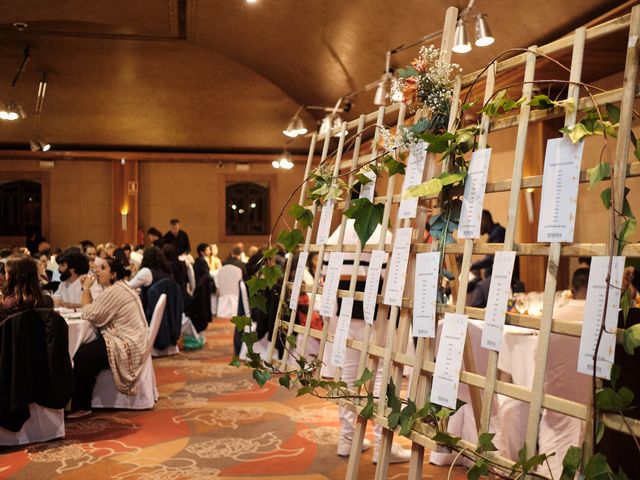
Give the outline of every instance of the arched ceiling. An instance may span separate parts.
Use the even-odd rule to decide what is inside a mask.
[[[340,97],[377,79],[384,69],[385,51],[440,29],[450,0],[259,0],[254,5],[241,0],[70,0],[54,2],[44,0],[0,1],[0,101],[21,100],[30,117],[16,122],[0,122],[0,148],[25,148],[35,129],[33,112],[41,73],[47,72],[48,86],[39,131],[55,146],[73,149],[121,149],[224,152],[272,152],[281,149],[286,139],[280,132],[300,104],[332,106]],[[623,3],[609,0],[553,1],[477,0],[473,12],[487,13],[496,41],[492,46],[453,57],[467,72],[474,71],[507,47],[524,47],[552,40]],[[354,107],[347,118],[373,110],[371,91],[354,96]],[[30,58],[14,89],[10,87],[22,59],[24,45],[30,45]],[[408,62],[418,49],[413,49],[392,58],[398,67]],[[317,111],[303,116],[309,127],[323,115]],[[29,27],[19,32],[11,24],[24,21]]]

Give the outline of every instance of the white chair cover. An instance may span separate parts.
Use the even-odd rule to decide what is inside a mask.
[[[21,430],[17,432],[12,432],[8,430],[0,428],[0,446],[12,446],[47,441],[65,436],[64,412],[62,409],[49,409],[33,403],[29,405],[30,417],[24,424]]]
[[[242,279],[242,270],[234,265],[223,265],[218,272],[217,279],[218,298],[217,313],[217,317],[226,318],[230,318],[237,315],[239,298],[239,284]]]
[[[153,407],[158,398],[158,393],[151,355],[153,347],[165,309],[167,299],[166,295],[162,293],[155,307],[150,324],[148,342],[140,372],[133,395],[125,395],[116,388],[111,369],[102,370],[97,377],[93,392],[92,403],[92,408],[149,409]]]

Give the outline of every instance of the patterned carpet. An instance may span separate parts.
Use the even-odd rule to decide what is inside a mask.
[[[338,422],[336,405],[308,396],[298,397],[273,383],[260,389],[251,378],[249,369],[228,367],[232,351],[232,324],[217,318],[208,328],[206,349],[153,360],[161,397],[153,411],[125,411],[101,410],[84,419],[66,422],[66,439],[18,448],[0,448],[0,478],[40,480],[62,476],[67,479],[98,480],[103,478],[164,480],[175,479],[243,478],[266,479],[344,479],[348,460],[337,456]],[[359,479],[372,479],[375,471],[370,450],[362,455]],[[447,479],[448,468],[425,465],[425,479]],[[390,465],[389,479],[407,478],[408,464]],[[451,478],[464,478],[463,470],[456,468]],[[366,434],[372,439],[372,429]]]

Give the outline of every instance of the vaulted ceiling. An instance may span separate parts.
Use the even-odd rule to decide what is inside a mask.
[[[385,51],[440,29],[450,0],[262,0],[252,5],[243,0],[35,0],[0,0],[0,102],[14,100],[22,102],[29,117],[23,120],[0,123],[0,148],[25,149],[35,129],[34,114],[38,84],[45,71],[48,84],[39,131],[55,148],[76,149],[230,152],[271,152],[281,150],[286,138],[280,132],[300,104],[330,106],[340,97],[378,79],[383,72]],[[487,13],[496,43],[453,58],[468,72],[479,68],[504,49],[544,43],[567,33],[623,3],[609,0],[538,0],[531,2],[511,0],[476,0],[474,12]],[[354,106],[346,118],[374,110],[371,91],[354,96]],[[399,67],[415,56],[416,48],[393,57],[393,63]],[[30,57],[15,86],[11,86],[28,44]],[[322,117],[314,111],[303,116],[309,127]],[[13,26],[17,21],[28,25],[21,32]],[[604,59],[614,52],[601,52]]]

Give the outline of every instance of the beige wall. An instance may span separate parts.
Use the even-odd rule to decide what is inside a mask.
[[[56,161],[54,168],[40,168],[38,161],[20,160],[0,160],[0,171],[4,179],[11,178],[20,179],[24,173],[41,174],[49,178],[49,199],[43,198],[43,210],[49,208],[50,221],[49,231],[42,232],[54,247],[64,248],[72,244],[76,244],[86,238],[99,242],[108,240],[111,235],[111,161]],[[0,240],[2,245],[9,245],[15,243],[24,244],[24,237],[13,238],[5,237]]]
[[[268,164],[251,164],[248,172],[237,171],[235,164],[226,164],[221,168],[215,163],[174,163],[140,162],[140,225],[146,229],[153,226],[165,233],[168,229],[168,221],[175,216],[181,220],[182,227],[189,235],[193,251],[200,242],[214,243],[218,245],[221,259],[227,256],[233,243],[240,241],[244,243],[246,249],[251,245],[267,244],[268,236],[243,236],[227,237],[225,233],[225,187],[228,183],[239,182],[254,182],[262,184],[268,184],[270,193],[270,222],[273,224],[289,195],[301,180],[304,169],[303,165],[297,164],[289,171],[275,170]],[[275,230],[275,236],[284,226],[281,222]]]

